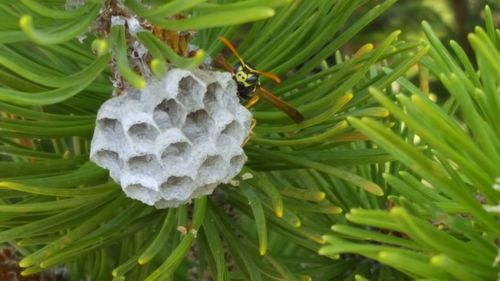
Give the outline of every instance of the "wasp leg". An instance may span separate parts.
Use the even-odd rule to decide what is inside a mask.
[[[255,95],[253,95],[244,106],[248,109],[249,109],[255,105],[259,100],[260,99],[259,96]]]
[[[252,118],[251,124],[250,126],[249,133],[244,140],[241,146],[245,146],[250,139],[253,134],[253,129],[255,128],[256,124],[257,123],[255,118]]]

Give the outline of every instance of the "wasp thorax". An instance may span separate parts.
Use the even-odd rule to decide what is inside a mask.
[[[150,81],[147,87],[142,90],[128,89],[120,96],[114,97],[103,104],[98,113],[95,131],[91,147],[91,159],[100,166],[109,170],[112,178],[119,183],[126,194],[147,204],[161,208],[177,206],[189,202],[194,198],[211,193],[217,185],[229,182],[240,170],[247,159],[241,147],[250,130],[251,114],[238,100],[235,84],[228,73],[197,71],[192,72],[175,69],[168,72],[165,78],[160,81]]]

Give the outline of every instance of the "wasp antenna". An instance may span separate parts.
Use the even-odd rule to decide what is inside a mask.
[[[239,54],[234,46],[228,39],[223,36],[219,36],[218,38],[226,45],[231,52],[235,55],[242,65],[246,65],[246,64]],[[281,79],[276,75],[268,72],[264,72],[253,69],[251,70],[270,79],[271,79],[277,83],[281,83]]]
[[[231,52],[235,55],[242,65],[245,65],[244,61],[239,54],[234,46],[229,40],[222,36],[217,37],[226,45]]]
[[[279,84],[281,81],[281,79],[276,75],[272,73],[259,71],[257,70],[254,71],[261,75],[271,79],[277,83]]]

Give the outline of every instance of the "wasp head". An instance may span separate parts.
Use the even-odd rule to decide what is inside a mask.
[[[234,69],[234,77],[237,83],[240,84],[240,82],[243,86],[248,87],[256,86],[258,83],[259,78],[259,74],[252,69],[252,68],[245,64],[237,64]]]

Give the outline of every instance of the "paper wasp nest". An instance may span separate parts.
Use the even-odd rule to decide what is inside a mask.
[[[239,103],[236,93],[236,85],[229,74],[220,72],[190,71],[175,69],[168,72],[162,81],[150,81],[147,87],[142,90],[128,89],[122,95],[112,98],[104,103],[98,112],[95,130],[91,146],[91,160],[110,171],[110,176],[120,184],[127,196],[137,199],[149,205],[154,205],[158,208],[175,207],[188,202],[197,197],[211,193],[218,184],[228,182],[241,170],[246,158],[241,146],[250,129],[251,113]]]

